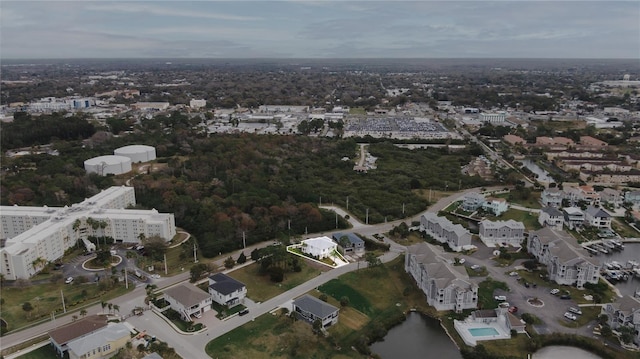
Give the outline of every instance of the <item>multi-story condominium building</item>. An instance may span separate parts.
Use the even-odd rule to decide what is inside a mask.
[[[599,272],[600,264],[596,259],[589,256],[584,249],[580,247],[575,239],[565,232],[552,230],[551,228],[546,227],[530,234],[527,246],[528,251],[537,258],[540,263],[546,265],[550,280],[562,285],[574,285],[578,288],[583,288],[585,283],[597,283],[599,279]]]
[[[550,227],[557,230],[562,230],[564,220],[563,213],[559,209],[552,207],[548,206],[541,209],[539,214],[538,221],[540,225],[546,227]]]
[[[621,195],[620,191],[610,188],[604,188],[602,192],[600,192],[601,202],[608,204],[614,207],[614,208],[618,208],[622,205],[622,201],[623,197]]]
[[[602,209],[598,207],[589,206],[584,212],[585,216],[585,223],[590,226],[593,227],[604,229],[606,228],[609,229],[611,228],[611,216],[607,212]]]
[[[584,170],[580,172],[580,177],[583,181],[587,181],[604,185],[614,185],[625,184],[633,182],[640,182],[640,170],[635,169],[625,172],[599,171],[590,171]]]
[[[424,292],[427,298],[427,302],[437,310],[452,310],[460,312],[466,309],[473,309],[477,307],[478,301],[478,286],[470,280],[463,267],[455,267],[450,265],[439,250],[426,243],[419,243],[414,245],[407,247],[405,259],[405,270],[412,276],[420,290]]]
[[[421,216],[421,230],[441,243],[445,243],[454,251],[461,251],[463,247],[471,244],[471,236],[470,232],[459,224],[454,224],[444,217],[438,217],[436,214],[428,212]]]
[[[634,329],[633,333],[634,333],[633,341],[636,345],[640,345],[640,299],[626,295],[615,302],[604,305],[601,310],[601,314],[605,314],[607,317],[607,322],[610,327],[615,330],[623,326],[629,327]]]
[[[483,122],[494,123],[504,123],[506,119],[506,114],[502,113],[481,113],[478,119]]]
[[[563,213],[564,221],[564,225],[568,228],[572,230],[583,225],[585,221],[585,214],[577,207],[567,207],[562,209]]]
[[[555,207],[556,208],[561,207],[564,195],[562,191],[557,188],[549,188],[542,191],[541,197],[541,204],[546,207],[547,206]]]
[[[0,206],[2,215],[0,221],[0,238],[6,239],[5,247],[0,249],[0,272],[6,279],[13,280],[20,278],[28,278],[42,269],[47,263],[62,257],[67,249],[74,246],[80,240],[85,240],[92,236],[99,237],[111,237],[115,242],[138,243],[145,237],[158,236],[170,241],[176,234],[174,214],[162,214],[155,210],[131,210],[126,208],[136,204],[134,188],[121,186],[109,188],[86,200],[70,207],[58,208],[44,207]]]
[[[474,212],[484,204],[486,198],[482,194],[473,192],[464,196],[462,206],[461,204],[462,209],[468,212]]]
[[[524,234],[525,228],[523,223],[514,220],[500,221],[496,221],[482,220],[479,225],[479,235],[482,242],[489,247],[494,247],[497,245],[510,245],[519,247],[524,239]]]
[[[509,209],[509,205],[506,199],[502,198],[487,198],[485,202],[482,205],[483,210],[490,212],[497,216],[501,215]]]

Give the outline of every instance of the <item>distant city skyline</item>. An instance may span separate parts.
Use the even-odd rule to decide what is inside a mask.
[[[562,2],[530,1],[312,1],[299,0],[281,1],[263,0],[259,1],[136,1],[1,1],[0,6],[0,59],[36,58],[407,58],[640,58],[640,1],[566,1]]]

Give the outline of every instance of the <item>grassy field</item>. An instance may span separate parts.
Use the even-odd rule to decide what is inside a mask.
[[[572,321],[565,318],[559,318],[558,322],[562,325],[569,328],[574,328],[581,327],[588,324],[590,322],[597,319],[601,312],[601,308],[599,307],[579,307],[583,314],[581,315],[576,315],[577,319],[576,321]]]
[[[505,340],[483,341],[482,343],[488,351],[494,353],[498,353],[504,356],[511,356],[521,358],[526,358],[527,351],[526,350],[528,341],[530,340],[528,336],[524,334],[519,334],[509,339]]]
[[[16,359],[52,359],[59,358],[55,350],[52,345],[49,344],[30,352],[20,356]],[[70,357],[65,352],[65,358]]]
[[[366,113],[365,108],[361,107],[351,107],[349,110],[349,114],[354,115],[365,115]]]
[[[636,237],[640,236],[640,233],[621,219],[619,218],[613,218],[612,221],[612,228],[616,233],[622,237]]]
[[[408,246],[419,243],[421,243],[425,242],[424,238],[420,235],[414,232],[411,232],[407,237],[394,239],[394,241],[401,245]]]
[[[67,312],[73,311],[83,306],[114,298],[134,289],[131,285],[129,290],[125,289],[124,283],[116,285],[116,287],[108,291],[103,291],[94,283],[76,283],[70,285],[49,283],[19,287],[1,287],[1,296],[4,302],[0,309],[0,315],[8,324],[10,330],[14,330],[38,321],[49,319],[52,312],[56,311],[56,315],[62,314],[62,308],[61,289],[64,295]],[[29,302],[34,309],[27,313],[21,308],[25,302]]]
[[[509,193],[499,194],[494,197],[507,199],[510,203],[519,205],[525,207],[534,209],[538,209],[542,208],[542,207],[539,201],[540,200],[541,192],[531,192],[527,199],[522,199],[516,192]]]
[[[449,196],[456,193],[456,192],[443,191],[424,189],[417,189],[419,190],[414,190],[413,193],[422,198],[428,201],[432,204],[435,203],[441,199]]]
[[[516,221],[523,222],[526,229],[531,230],[536,230],[542,228],[538,222],[538,215],[530,213],[526,211],[522,211],[514,209],[509,209],[499,217],[493,216],[487,216],[487,219],[492,220],[507,220],[512,219]]]
[[[496,289],[502,289],[509,292],[509,287],[504,282],[496,281],[489,278],[479,284],[478,295],[478,309],[490,309],[498,307],[498,302],[494,298],[494,294],[493,294]]]
[[[338,279],[334,279],[319,287],[318,289],[322,292],[332,297],[339,302],[342,297],[349,297],[349,305],[359,311],[365,314],[372,314],[373,312],[372,306],[368,299],[366,298],[347,284],[343,283]]]
[[[308,264],[306,261],[301,261],[302,272],[293,272],[285,273],[284,279],[282,283],[277,283],[271,282],[268,274],[259,274],[259,264],[255,263],[231,272],[228,275],[245,284],[247,288],[247,296],[255,301],[263,302],[299,285],[318,275],[322,271],[330,269],[324,266],[320,269]]]

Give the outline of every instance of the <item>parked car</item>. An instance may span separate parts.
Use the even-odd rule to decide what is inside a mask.
[[[524,286],[527,288],[531,287],[530,286],[530,284],[528,282],[524,282]]]
[[[497,301],[505,301],[507,300],[506,296],[502,295],[498,295],[500,296],[496,296],[493,298]]]
[[[509,275],[513,277],[518,276],[518,273],[514,271],[510,272]]]
[[[481,268],[481,266],[479,265],[472,265],[470,268],[473,270],[477,270]]]
[[[560,299],[566,300],[570,300],[571,298],[572,297],[568,294],[564,294],[560,296]]]
[[[565,312],[564,315],[565,318],[575,321],[577,318],[574,314],[567,312]]]
[[[238,311],[239,316],[243,316],[249,313],[249,310],[248,309],[245,309],[241,310],[239,313]]]
[[[509,312],[514,314],[518,312],[518,308],[517,306],[513,306],[508,309]]]
[[[577,315],[582,315],[582,311],[578,308],[573,307],[569,307],[568,310],[570,312]]]
[[[559,293],[560,291],[559,289],[555,288],[551,290],[550,293],[550,294],[555,295]]]
[[[74,280],[74,278],[73,277],[69,277],[65,280],[65,284],[69,284],[73,282]]]
[[[510,303],[506,302],[500,302],[498,306],[502,308],[508,308],[510,307]]]
[[[461,259],[458,259],[458,263],[463,264],[467,261],[463,258],[459,258]]]

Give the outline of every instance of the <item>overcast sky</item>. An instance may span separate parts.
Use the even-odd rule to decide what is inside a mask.
[[[0,58],[118,58],[181,57],[251,58],[258,57],[311,58],[503,57],[514,58],[640,58],[640,1],[569,1],[565,2],[521,1],[344,1],[151,1],[13,1],[1,0],[0,5]]]

